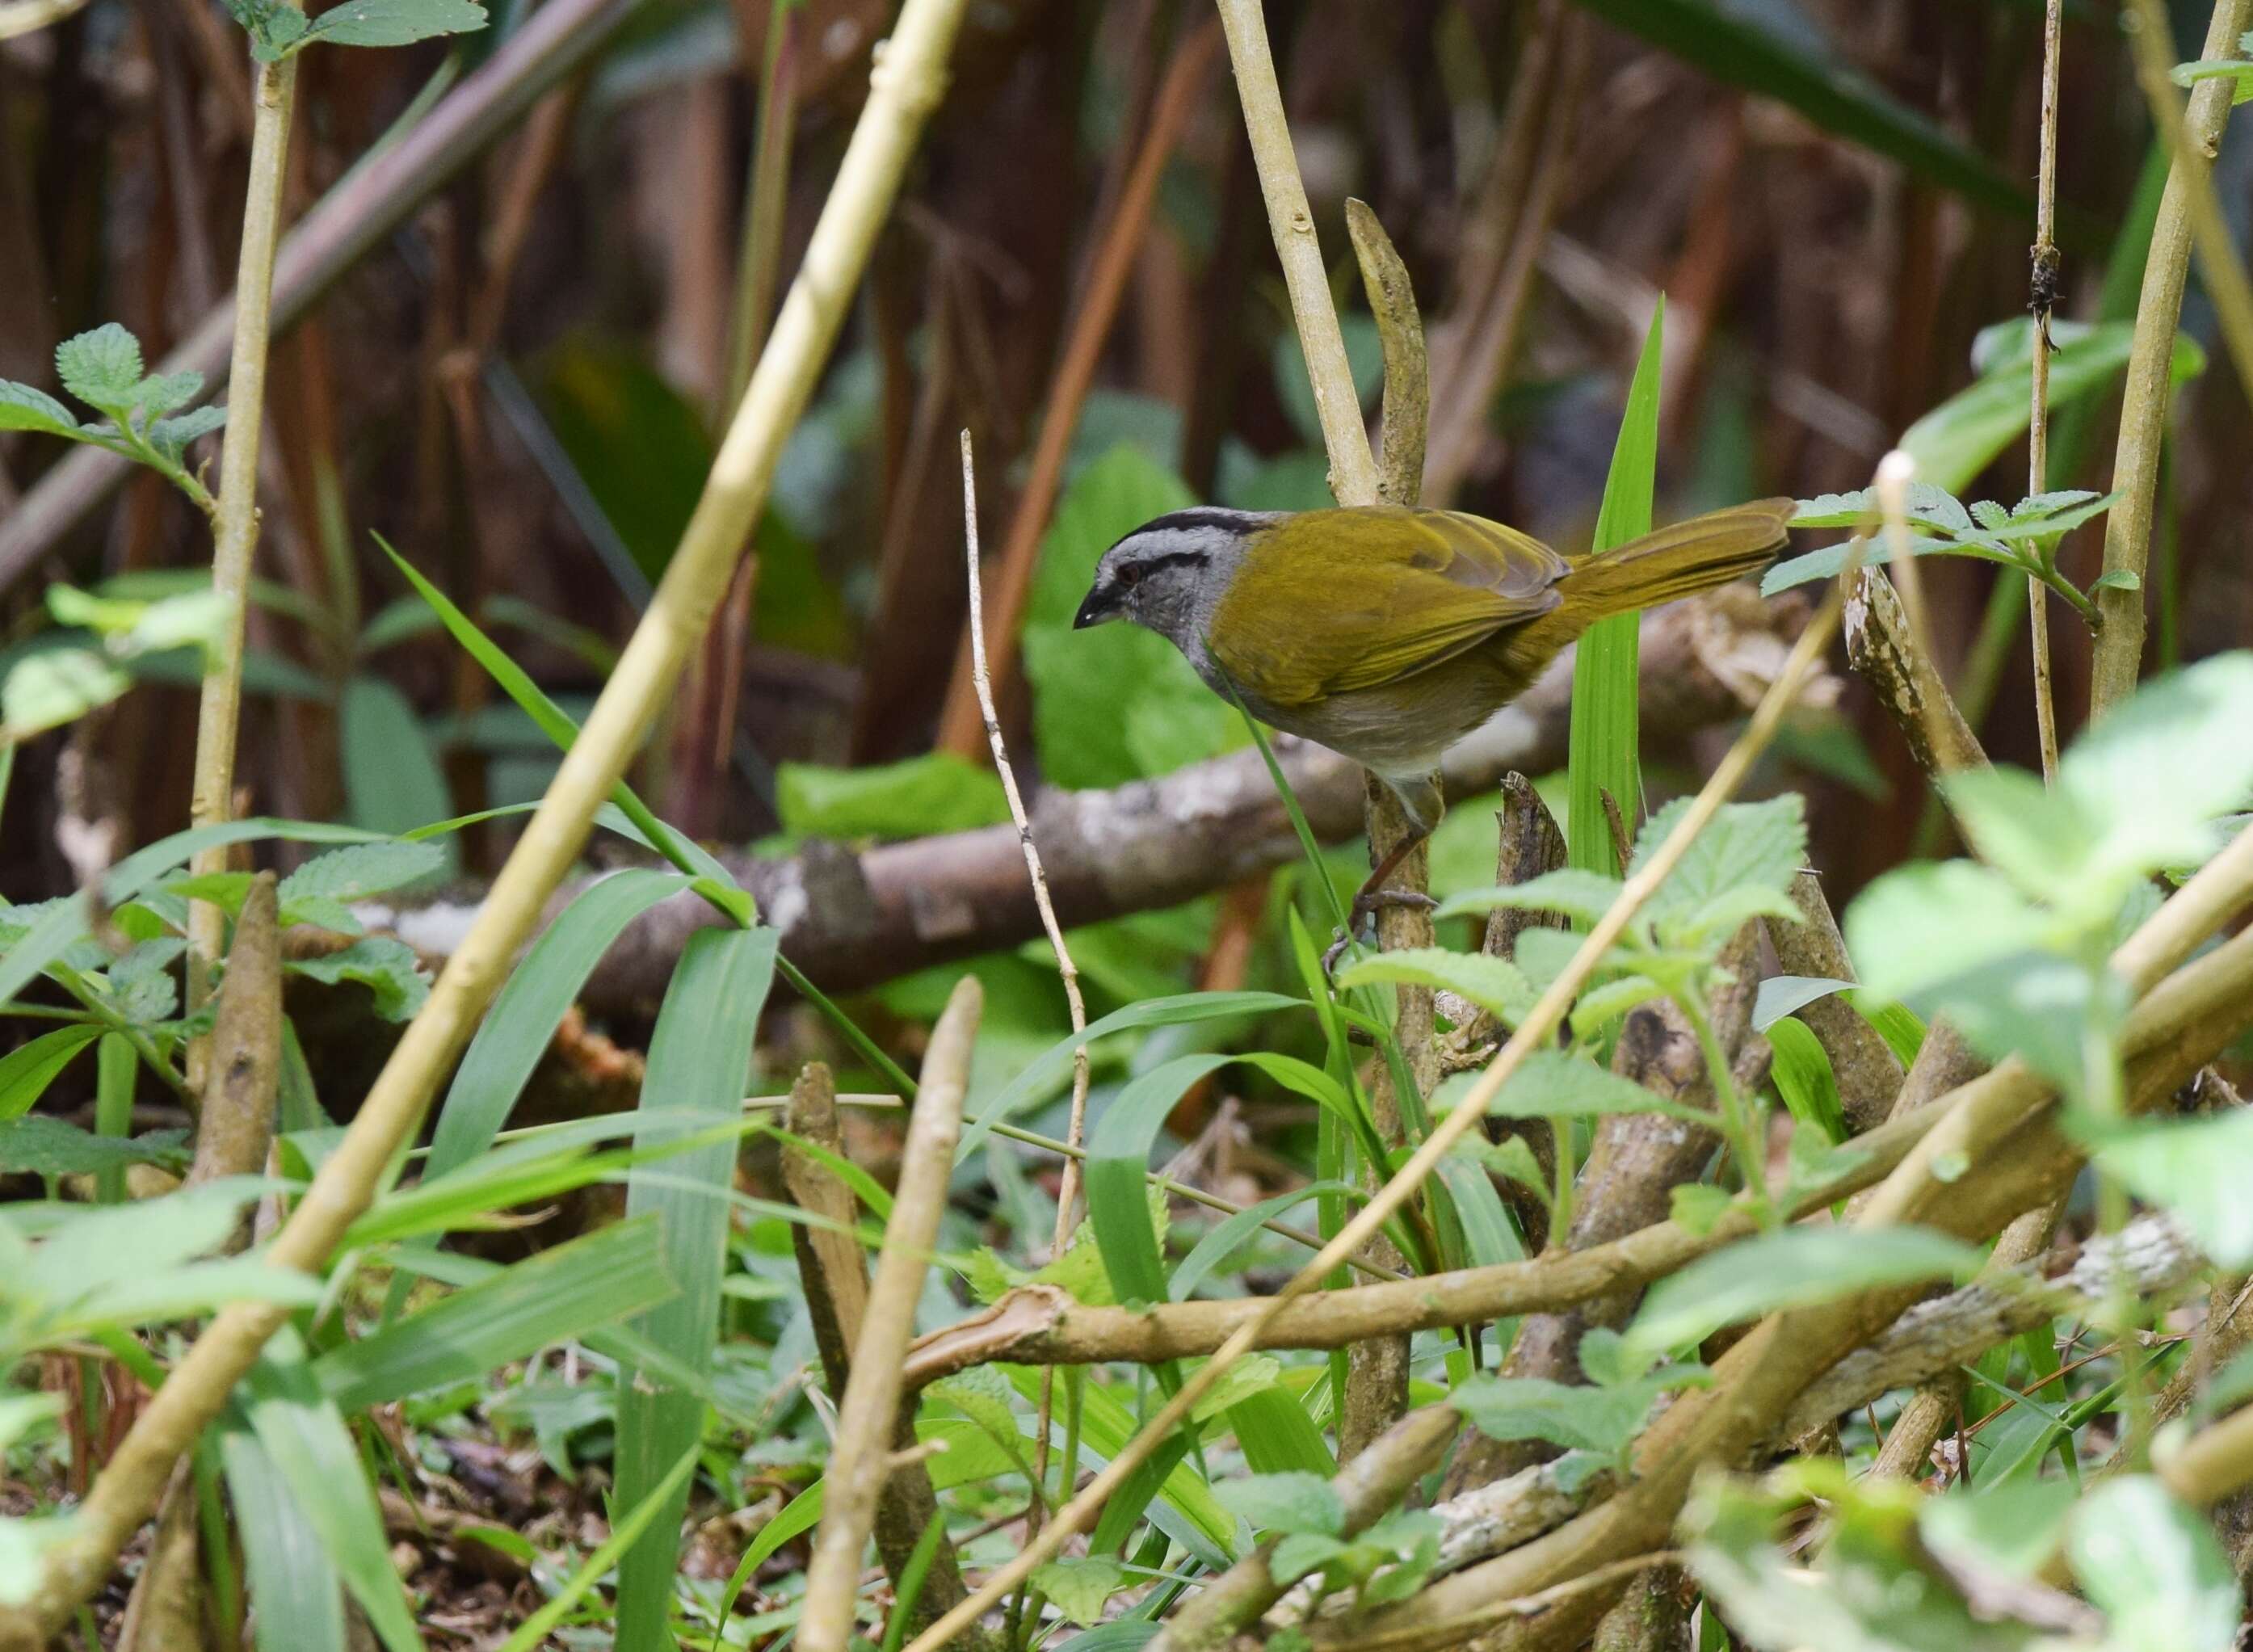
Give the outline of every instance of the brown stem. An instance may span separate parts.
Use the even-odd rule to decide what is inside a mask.
[[[902,1362],[947,1195],[982,1000],[977,978],[966,975],[956,986],[931,1035],[905,1146],[892,1210],[852,1355],[826,1481],[827,1498],[808,1569],[799,1643],[814,1652],[845,1652],[854,1623],[862,1549],[879,1517],[903,1413]],[[912,1545],[923,1530],[902,1528],[894,1535]],[[955,1598],[945,1604],[951,1609],[962,1599],[958,1576]]]
[[[842,1397],[848,1389],[854,1350],[865,1332],[869,1289],[862,1247],[854,1235],[861,1216],[855,1196],[828,1163],[800,1142],[841,1158],[846,1151],[839,1125],[834,1083],[827,1066],[812,1063],[802,1071],[792,1091],[786,1121],[791,1138],[780,1154],[785,1186],[796,1205],[822,1221],[792,1224],[792,1234],[816,1345],[833,1397]],[[928,1469],[918,1462],[899,1468],[882,1482],[873,1516],[875,1538],[888,1573],[898,1589],[926,1529],[941,1517]],[[964,1597],[966,1592],[952,1544],[941,1538],[917,1601],[914,1622],[929,1621]],[[911,1394],[898,1405],[889,1441],[895,1453],[916,1446],[915,1403]]]
[[[1812,1031],[1831,1062],[1849,1130],[1859,1136],[1890,1115],[1905,1077],[1901,1063],[1865,1016],[1836,993],[1806,1005],[1794,1014]],[[1807,978],[1851,980],[1855,978],[1840,931],[1816,873],[1806,869],[1795,878],[1790,895],[1802,917],[1798,923],[1771,923],[1767,931],[1783,972]]]

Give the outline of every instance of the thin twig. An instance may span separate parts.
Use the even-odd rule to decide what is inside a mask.
[[[2062,0],[2047,0],[2045,19],[2035,238],[2031,252],[2033,328],[2028,438],[2029,494],[2040,495],[2047,489],[2048,393],[2051,317],[2059,287],[2060,255],[2054,241],[2054,205]],[[2059,749],[2054,700],[2047,589],[2037,576],[2028,575],[2028,597],[2035,705],[2043,775],[2047,784],[2055,784]]]
[[[1076,1039],[1085,1031],[1086,1016],[1078,973],[1056,913],[1025,805],[1008,755],[990,680],[984,631],[975,475],[971,432],[966,427],[960,434],[969,610],[968,626],[974,686],[988,744],[1019,835],[1036,903],[1057,961]],[[1053,1399],[1053,1372],[1043,1372],[1036,1432],[1034,1530],[1037,1524],[1045,1494]],[[1061,1173],[1050,1256],[1062,1257],[1071,1239],[1078,1191],[1079,1160],[1068,1154]],[[1072,1150],[1083,1147],[1091,1064],[1085,1039],[1075,1045],[1071,1105],[1065,1141]],[[1076,1463],[1065,1461],[1063,1482],[1068,1488],[1076,1478]]]
[[[269,1265],[312,1272],[324,1266],[349,1224],[366,1208],[398,1148],[410,1136],[579,851],[708,619],[766,497],[783,444],[806,408],[928,115],[938,101],[966,0],[906,0],[889,43],[870,73],[870,90],[803,263],[687,527],[645,614],[468,932],[269,1252]],[[44,1551],[40,1579],[29,1603],[0,1614],[0,1647],[42,1644],[101,1584],[121,1550],[153,1508],[178,1460],[210,1422],[288,1312],[269,1303],[241,1303],[220,1313],[141,1413],[80,1509],[69,1536]]]
[[[966,974],[956,986],[931,1036],[903,1154],[898,1183],[838,1413],[823,1514],[808,1567],[798,1645],[810,1652],[846,1652],[854,1626],[862,1551],[875,1520],[879,1500],[890,1473],[902,1392],[902,1361],[947,1198],[982,1000],[977,977]]]
[[[213,590],[226,609],[200,690],[190,824],[202,828],[226,821],[234,812],[234,762],[239,728],[248,587],[258,534],[257,484],[269,338],[273,329],[273,275],[282,213],[296,66],[295,55],[257,66],[252,87],[255,113],[234,300],[234,326],[228,379],[229,418],[220,457],[220,485],[214,521]],[[226,914],[213,903],[198,901],[191,908],[185,977],[186,1007],[192,1014],[202,1005],[225,937]],[[196,875],[209,875],[227,870],[231,852],[226,845],[199,850],[191,862]],[[192,1086],[201,1087],[208,1042],[199,1038],[191,1044],[187,1074]]]
[[[1746,728],[1650,861],[1624,884],[1617,898],[1528,1014],[1503,1050],[1392,1178],[1276,1295],[1264,1300],[1259,1315],[1236,1331],[1022,1552],[994,1573],[968,1600],[912,1643],[909,1652],[936,1652],[949,1635],[966,1626],[1051,1557],[1070,1536],[1085,1529],[1128,1476],[1154,1453],[1292,1300],[1316,1286],[1402,1209],[1457,1141],[1482,1121],[1493,1098],[1533,1050],[1545,1047],[1606,954],[1746,777],[1778,728],[1836,630],[1842,599],[1835,590],[1806,628]]]

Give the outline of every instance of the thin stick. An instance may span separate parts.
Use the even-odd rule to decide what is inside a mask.
[[[2057,294],[2060,255],[2054,241],[2054,204],[2062,0],[2047,0],[2045,22],[2035,239],[2031,251],[2033,329],[2028,443],[2029,494],[2040,495],[2047,488],[2047,445],[2052,312]],[[2039,578],[2028,575],[2028,601],[2035,705],[2043,775],[2047,784],[2055,784],[2059,749],[2054,700],[2047,590]]]
[[[808,1568],[799,1643],[807,1652],[845,1652],[854,1627],[861,1556],[876,1516],[878,1502],[890,1473],[902,1390],[902,1359],[947,1199],[983,993],[973,974],[959,979],[931,1035],[904,1147],[898,1186],[852,1356],[827,1477],[827,1501]]]
[[[220,458],[221,480],[214,524],[213,589],[227,609],[201,688],[192,797],[191,826],[206,827],[232,818],[247,611],[247,595],[258,533],[257,488],[267,362],[273,317],[273,275],[282,210],[296,66],[295,55],[258,66],[253,83],[254,125],[235,292],[235,321],[228,378],[229,418]],[[203,1004],[225,937],[226,914],[213,903],[199,901],[192,904],[185,971],[186,1006],[192,1013]],[[199,876],[226,871],[230,848],[220,845],[197,853],[191,868]],[[200,1088],[209,1047],[208,1036],[192,1042],[187,1067],[191,1087]]]
[[[1264,1300],[1259,1314],[1239,1328],[1019,1555],[988,1579],[972,1597],[912,1642],[908,1652],[933,1652],[1056,1553],[1068,1537],[1085,1529],[1125,1481],[1189,1415],[1289,1302],[1315,1287],[1404,1207],[1455,1143],[1484,1119],[1489,1105],[1532,1051],[1545,1045],[1604,957],[1748,773],[1796,700],[1801,685],[1819,662],[1837,626],[1843,599],[1836,589],[1803,633],[1741,735],[1647,864],[1626,882],[1618,896],[1491,1063],[1397,1174],[1277,1294]]]
[[[1076,1038],[1085,1031],[1086,1017],[1078,974],[1056,913],[1023,799],[1008,755],[990,680],[985,638],[974,465],[971,432],[966,427],[960,434],[969,610],[968,624],[973,682],[989,747],[1019,835],[1036,903],[1056,958]],[[1035,1467],[1036,1494],[1031,1517],[1036,1529],[1044,1503],[1053,1397],[1053,1370],[1043,1370],[1037,1414]],[[1067,1154],[1061,1175],[1050,1256],[1062,1257],[1070,1241],[1078,1191],[1079,1160]],[[1090,1076],[1090,1056],[1085,1040],[1076,1044],[1066,1145],[1076,1151],[1083,1147]],[[1068,1488],[1076,1477],[1076,1464],[1066,1461],[1063,1483]]]
[[[272,1265],[310,1271],[324,1267],[349,1224],[366,1208],[397,1148],[409,1137],[585,840],[596,809],[607,800],[708,622],[766,498],[782,447],[809,400],[926,118],[938,101],[966,0],[906,0],[889,42],[870,73],[870,92],[797,277],[681,541],[610,680],[461,944],[269,1253]],[[144,1409],[81,1506],[70,1535],[45,1551],[41,1577],[31,1603],[0,1613],[0,1648],[41,1645],[101,1584],[119,1552],[155,1505],[176,1461],[209,1423],[288,1314],[268,1303],[241,1303],[221,1312]]]
[[[2117,583],[2096,591],[2101,623],[2092,663],[2090,716],[2094,720],[2132,692],[2138,680],[2146,625],[2143,579],[2147,568],[2161,451],[2173,393],[2172,360],[2194,236],[2194,204],[2206,185],[2204,156],[2211,154],[2229,115],[2234,87],[2228,76],[2201,82],[2178,120],[2172,87],[2165,86],[2166,26],[2161,8],[2138,1],[2129,15],[2140,24],[2136,34],[2139,68],[2147,52],[2159,54],[2160,75],[2153,108],[2164,132],[2180,136],[2154,226],[2138,300],[2124,392],[2111,488],[2121,497],[2105,518],[2103,574],[2133,575],[2133,588]],[[2216,0],[2203,52],[2208,58],[2227,56],[2253,15],[2253,0]]]

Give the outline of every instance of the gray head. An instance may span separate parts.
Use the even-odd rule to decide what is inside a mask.
[[[1122,617],[1172,639],[1195,664],[1203,665],[1203,640],[1214,608],[1227,589],[1250,536],[1277,519],[1276,514],[1198,506],[1161,516],[1120,539],[1101,557],[1091,588],[1073,622],[1078,629]]]

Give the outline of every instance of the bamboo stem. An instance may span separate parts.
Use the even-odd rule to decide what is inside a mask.
[[[927,116],[938,101],[966,0],[908,0],[870,74],[870,91],[807,253],[679,547],[596,705],[461,944],[363,1102],[360,1111],[271,1247],[270,1263],[309,1271],[324,1266],[347,1226],[366,1209],[394,1153],[411,1133],[584,841],[596,810],[608,798],[701,634],[764,500],[785,441],[804,411]],[[219,1314],[141,1415],[82,1505],[71,1536],[48,1550],[34,1598],[0,1617],[0,1649],[38,1647],[101,1584],[116,1556],[154,1506],[178,1457],[192,1445],[287,1314],[266,1304],[240,1304]]]
[[[208,826],[231,819],[249,582],[259,528],[257,491],[267,366],[273,319],[273,275],[282,214],[296,67],[296,56],[258,66],[254,78],[252,142],[235,291],[235,321],[228,374],[229,418],[220,457],[220,487],[214,526],[213,589],[227,608],[201,687],[190,825]],[[186,1006],[192,1014],[205,1002],[213,966],[224,944],[227,916],[218,905],[199,900],[192,904],[185,969]],[[193,874],[206,875],[227,870],[231,850],[221,845],[199,851],[191,862]],[[201,1089],[208,1037],[194,1041],[188,1054],[190,1087]]]
[[[2092,667],[2090,717],[2094,720],[2132,692],[2138,680],[2146,627],[2144,579],[2147,569],[2161,454],[2172,394],[2171,363],[2194,233],[2194,203],[2208,186],[2204,157],[2212,154],[2230,109],[2233,81],[2223,77],[2202,82],[2193,91],[2177,130],[2180,133],[2153,231],[2138,304],[2123,401],[2112,484],[2120,498],[2106,516],[2103,572],[2134,576],[2133,589],[2111,584],[2096,592],[2102,624],[2096,638]],[[2253,17],[2253,0],[2215,0],[2203,52],[2208,58],[2227,56]],[[2138,53],[2166,51],[2164,17],[2158,5],[2135,0]],[[2174,108],[2171,87],[2154,103],[2163,122]],[[2253,385],[2253,363],[2239,363]]]

